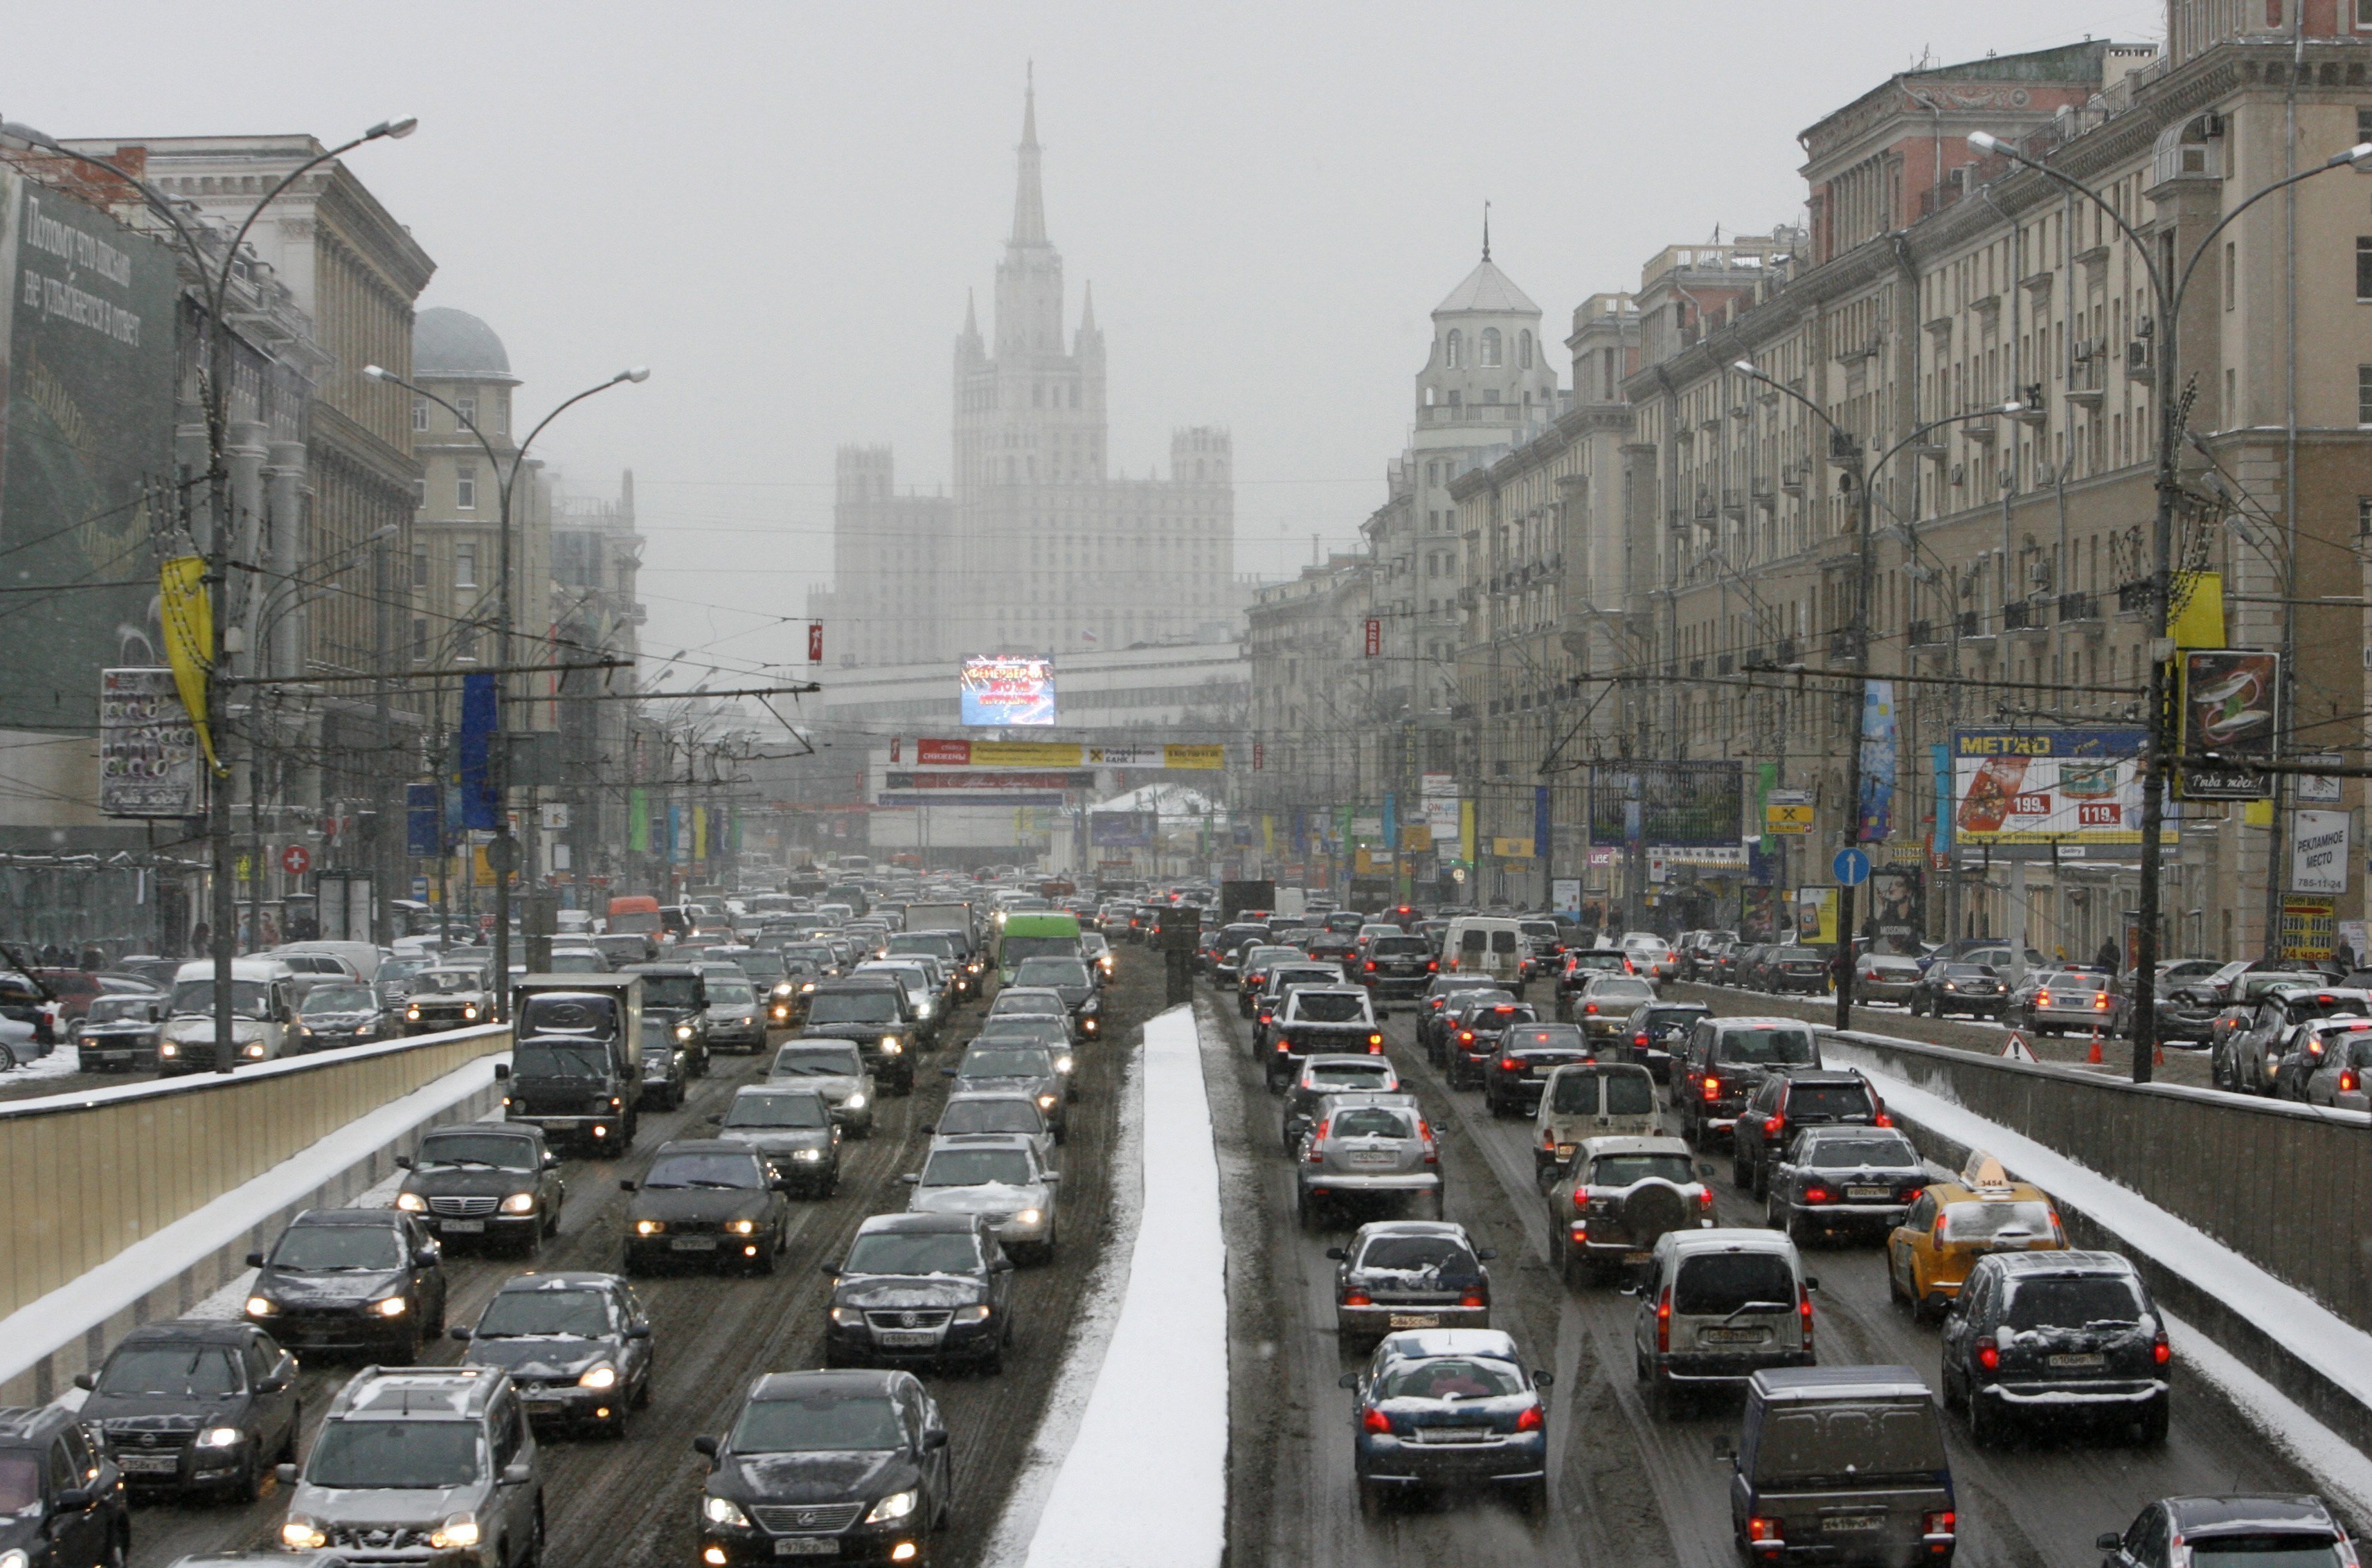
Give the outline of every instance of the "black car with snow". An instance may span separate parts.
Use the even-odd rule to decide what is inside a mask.
[[[762,1158],[743,1144],[720,1140],[679,1140],[661,1145],[643,1179],[621,1179],[620,1189],[633,1195],[624,1220],[623,1272],[632,1277],[663,1260],[679,1260],[716,1268],[744,1267],[757,1273],[770,1273],[787,1241],[789,1204],[774,1185]]]
[[[833,1278],[823,1354],[826,1367],[896,1362],[971,1363],[998,1372],[1013,1336],[1011,1282],[1013,1267],[988,1222],[977,1214],[875,1214],[862,1223],[843,1261],[824,1266]]]
[[[1942,1328],[1942,1396],[1946,1406],[1967,1412],[1971,1438],[1981,1446],[1996,1446],[2017,1422],[2048,1422],[2057,1427],[2080,1419],[2133,1427],[2144,1446],[2162,1445],[2169,1432],[2170,1349],[2166,1329],[2142,1277],[2131,1260],[2110,1252],[1992,1252],[1976,1260]]]
[[[396,1164],[407,1171],[394,1201],[399,1211],[418,1216],[423,1226],[441,1238],[463,1237],[507,1242],[531,1253],[544,1237],[557,1233],[565,1191],[559,1157],[547,1148],[541,1132],[532,1125],[466,1122],[430,1131],[412,1156],[397,1156]]]
[[[1557,1067],[1597,1060],[1597,1051],[1575,1025],[1552,1023],[1519,1025],[1500,1036],[1499,1047],[1483,1068],[1482,1090],[1486,1107],[1494,1117],[1530,1116],[1537,1112],[1545,1085]]]
[[[447,1294],[440,1248],[414,1216],[390,1209],[311,1209],[296,1215],[269,1251],[248,1253],[247,1265],[259,1271],[245,1305],[245,1318],[284,1344],[302,1348],[373,1353],[385,1363],[404,1364],[414,1360],[422,1339],[443,1328]]]
[[[38,1563],[46,1568],[116,1568],[130,1557],[130,1507],[122,1474],[104,1449],[94,1449],[76,1412],[55,1403],[40,1406],[0,1408],[0,1562],[10,1568]]]
[[[1803,1242],[1814,1232],[1859,1231],[1883,1237],[1896,1226],[1932,1179],[1910,1141],[1899,1131],[1855,1125],[1829,1125],[1802,1129],[1768,1169],[1766,1179],[1766,1222]]]
[[[508,1280],[494,1295],[473,1326],[454,1325],[449,1336],[468,1344],[462,1365],[502,1369],[509,1375],[525,1414],[532,1421],[594,1427],[624,1436],[631,1411],[647,1405],[654,1356],[653,1329],[642,1306],[623,1279],[599,1272],[529,1273]]]
[[[1386,1334],[1411,1329],[1488,1328],[1491,1321],[1491,1284],[1484,1264],[1495,1255],[1491,1249],[1476,1248],[1461,1225],[1439,1221],[1389,1220],[1363,1225],[1347,1246],[1327,1249],[1326,1256],[1336,1262],[1335,1293],[1337,1340],[1346,1347],[1371,1342]]]
[[[76,1386],[87,1391],[78,1415],[86,1429],[99,1434],[128,1485],[139,1492],[215,1492],[250,1503],[275,1463],[295,1458],[299,1423],[295,1359],[261,1330],[235,1321],[184,1319],[137,1326],[111,1350],[99,1369],[76,1376]]]
[[[713,1568],[749,1568],[791,1557],[831,1557],[844,1563],[910,1563],[922,1561],[930,1538],[945,1526],[952,1506],[954,1485],[948,1431],[937,1406],[917,1378],[904,1371],[822,1370],[766,1374],[752,1383],[722,1437],[695,1437],[694,1447],[711,1462],[699,1505],[700,1560]]]
[[[726,1111],[710,1117],[717,1140],[744,1144],[763,1156],[778,1187],[816,1198],[830,1197],[836,1190],[841,1172],[842,1132],[825,1096],[815,1090],[771,1083],[739,1087]]]

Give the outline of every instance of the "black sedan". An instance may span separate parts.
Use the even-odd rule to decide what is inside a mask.
[[[1445,1077],[1452,1088],[1481,1086],[1484,1066],[1497,1053],[1502,1039],[1517,1028],[1540,1023],[1538,1013],[1529,1003],[1504,1002],[1465,1008],[1448,1042]]]
[[[461,1364],[506,1371],[530,1420],[594,1427],[624,1437],[631,1410],[647,1405],[653,1364],[653,1330],[645,1311],[623,1279],[596,1272],[515,1276],[497,1291],[474,1326],[454,1326],[450,1337],[470,1344]]]
[[[1933,1179],[1909,1140],[1897,1131],[1847,1125],[1812,1128],[1798,1133],[1769,1174],[1766,1194],[1766,1222],[1801,1242],[1816,1232],[1855,1230],[1881,1237],[1893,1228]]]
[[[540,1127],[517,1123],[463,1123],[429,1132],[412,1156],[398,1156],[396,1163],[408,1171],[395,1198],[398,1210],[418,1216],[422,1225],[441,1239],[509,1241],[524,1252],[533,1252],[545,1236],[556,1234],[565,1192],[559,1156],[549,1150]]]
[[[251,1503],[274,1463],[294,1461],[300,1421],[294,1359],[264,1332],[248,1324],[213,1320],[175,1320],[137,1327],[116,1345],[98,1372],[78,1374],[75,1384],[88,1392],[78,1415],[87,1427],[100,1432],[127,1484],[137,1492],[212,1492]]]
[[[621,1189],[634,1195],[625,1217],[623,1272],[631,1276],[663,1260],[683,1260],[726,1269],[738,1265],[759,1273],[770,1273],[787,1243],[789,1202],[773,1182],[763,1159],[744,1144],[716,1140],[679,1140],[661,1145],[643,1180],[621,1179]]]
[[[2008,988],[1992,966],[1948,961],[1930,964],[1911,993],[1909,1008],[1913,1015],[1941,1017],[1960,1014],[1974,1017],[2001,1017]]]
[[[906,1563],[921,1561],[929,1538],[947,1524],[954,1498],[948,1431],[936,1402],[911,1372],[825,1370],[767,1374],[751,1385],[723,1437],[700,1436],[693,1445],[712,1464],[701,1497],[698,1530],[703,1563],[739,1568],[800,1556],[829,1556],[844,1562]]]
[[[816,1198],[831,1197],[841,1176],[842,1131],[822,1094],[791,1085],[750,1085],[738,1089],[726,1112],[709,1117],[720,1139],[750,1146],[765,1159],[779,1188]]]
[[[1626,1043],[1629,1061],[1647,1067],[1658,1084],[1669,1082],[1673,1054],[1682,1049],[1690,1029],[1697,1019],[1710,1016],[1712,1009],[1702,1004],[1657,1001],[1636,1010],[1624,1021],[1621,1037]]]
[[[978,1214],[903,1214],[873,1215],[862,1224],[843,1263],[824,1266],[834,1277],[823,1355],[827,1367],[897,1362],[970,1362],[989,1372],[999,1372],[1014,1334],[1010,1284],[1013,1266],[987,1221]]]
[[[388,1209],[316,1209],[300,1212],[268,1251],[249,1253],[247,1264],[259,1272],[245,1306],[246,1318],[285,1344],[373,1353],[381,1361],[406,1365],[415,1361],[422,1338],[443,1329],[447,1290],[439,1247],[413,1216]]]
[[[691,1072],[687,1051],[673,1038],[673,1026],[664,1019],[645,1021],[641,1051],[641,1069],[644,1105],[655,1109],[680,1109],[687,1093]]]
[[[1512,1028],[1501,1037],[1499,1048],[1483,1070],[1482,1090],[1486,1106],[1494,1117],[1530,1116],[1537,1110],[1546,1081],[1557,1066],[1596,1060],[1596,1051],[1578,1028],[1570,1024],[1527,1024]]]

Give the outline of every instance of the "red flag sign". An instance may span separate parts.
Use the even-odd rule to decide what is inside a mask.
[[[1366,656],[1378,656],[1380,652],[1380,620],[1371,618],[1366,621],[1366,642],[1365,650]]]
[[[808,628],[808,659],[810,664],[820,664],[823,660],[823,625],[820,622],[810,622]]]

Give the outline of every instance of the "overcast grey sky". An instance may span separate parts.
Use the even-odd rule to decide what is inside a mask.
[[[576,485],[604,490],[634,468],[645,534],[646,654],[692,645],[727,668],[804,660],[804,591],[827,566],[834,447],[894,442],[901,482],[927,488],[948,478],[950,353],[969,287],[986,300],[1010,215],[1025,63],[1035,59],[1050,233],[1064,257],[1073,316],[1088,280],[1108,340],[1114,466],[1140,475],[1165,459],[1173,425],[1226,424],[1238,447],[1238,569],[1276,575],[1308,559],[1312,533],[1343,544],[1382,496],[1382,465],[1402,444],[1430,310],[1476,260],[1482,202],[1492,201],[1494,259],[1540,304],[1559,340],[1579,298],[1632,285],[1655,250],[1796,217],[1800,130],[1927,52],[1942,63],[2103,36],[2145,42],[2164,33],[2153,0],[1992,0],[1982,6],[1858,0],[1770,5],[1437,4],[623,5],[620,4],[131,5],[30,6],[10,16],[0,112],[62,136],[309,132],[333,142],[393,113],[421,117],[411,140],[365,148],[350,165],[439,262],[423,302],[481,314],[506,340],[527,415],[631,362],[655,374],[569,413],[544,449]]]

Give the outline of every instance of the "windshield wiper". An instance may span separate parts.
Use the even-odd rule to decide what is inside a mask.
[[[1737,1317],[1749,1312],[1785,1312],[1791,1304],[1783,1302],[1752,1301],[1742,1305],[1725,1317],[1722,1320],[1726,1324]]]

